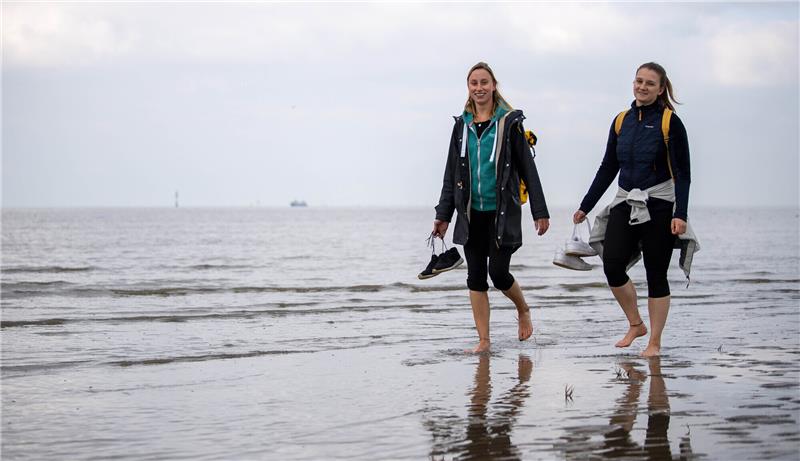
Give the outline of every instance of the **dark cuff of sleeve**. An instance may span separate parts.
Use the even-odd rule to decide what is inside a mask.
[[[452,218],[452,212],[450,213],[440,212],[437,210],[435,217],[436,220],[446,222],[450,222]]]
[[[578,209],[588,215],[590,211],[594,208],[594,205],[589,205],[585,199],[584,201],[582,201]]]

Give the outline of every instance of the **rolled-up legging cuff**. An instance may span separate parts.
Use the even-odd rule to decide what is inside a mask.
[[[656,280],[652,280],[648,279],[648,297],[653,298],[660,298],[668,296],[671,294],[669,284],[666,278]]]
[[[512,287],[515,280],[513,276],[507,272],[501,276],[496,276],[492,277],[490,273],[494,287],[501,291],[507,291]]]
[[[467,282],[468,289],[472,291],[483,292],[487,292],[489,288],[488,284],[485,279],[483,280],[478,279],[474,280],[468,277]]]
[[[626,284],[630,279],[626,273],[622,272],[621,274],[612,274],[606,273],[606,277],[609,287],[613,288],[617,288],[622,286]]]

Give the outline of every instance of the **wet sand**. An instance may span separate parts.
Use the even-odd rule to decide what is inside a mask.
[[[374,345],[313,353],[286,353],[222,360],[80,369],[49,374],[7,376],[3,389],[4,459],[54,459],[71,450],[78,458],[179,459],[600,459],[624,456],[629,459],[796,459],[800,445],[800,370],[796,312],[782,316],[748,315],[735,307],[718,305],[687,315],[674,315],[670,320],[664,357],[653,361],[637,357],[646,343],[640,339],[627,351],[612,347],[625,322],[592,320],[585,307],[535,310],[535,340],[524,343],[515,340],[514,310],[507,308],[493,310],[493,353],[474,356],[461,351],[474,341],[467,310],[459,320],[448,313],[430,328],[440,332],[423,341],[393,337],[391,323],[407,319],[389,314],[385,334],[375,334]],[[358,329],[344,324],[330,327]]]

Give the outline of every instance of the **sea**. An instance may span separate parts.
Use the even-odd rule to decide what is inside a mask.
[[[573,232],[570,209],[553,209],[549,233],[537,237],[530,217],[524,217],[524,245],[513,255],[511,269],[532,309],[534,336],[520,343],[514,306],[498,290],[490,290],[492,352],[478,355],[465,352],[477,343],[465,281],[465,265],[425,281],[417,278],[432,256],[426,240],[432,228],[433,208],[113,208],[3,209],[0,303],[2,425],[0,455],[5,460],[222,460],[679,459],[798,459],[800,455],[800,231],[798,209],[690,208],[690,221],[701,243],[688,281],[673,258],[670,274],[672,302],[660,359],[642,359],[646,337],[624,350],[613,347],[628,325],[607,287],[599,258],[588,258],[592,271],[571,271],[551,264],[554,253]],[[629,272],[638,290],[642,317],[648,319],[644,271],[640,263]]]

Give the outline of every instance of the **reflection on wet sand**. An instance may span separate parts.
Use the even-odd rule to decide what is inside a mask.
[[[440,416],[436,420],[425,423],[434,438],[430,454],[432,460],[454,459],[463,460],[509,460],[522,459],[522,455],[511,439],[511,432],[521,409],[529,395],[529,382],[534,365],[528,356],[519,355],[517,373],[518,382],[493,402],[490,366],[491,358],[489,354],[481,354],[475,373],[474,385],[469,392],[468,414],[466,422],[456,417]]]
[[[648,420],[644,444],[640,445],[632,439],[631,435],[637,416],[641,390],[649,375],[637,369],[638,363],[629,361],[619,363],[618,377],[627,381],[627,386],[622,396],[618,399],[614,414],[610,417],[609,428],[574,428],[573,432],[564,437],[568,440],[562,447],[568,459],[580,458],[605,459],[618,458],[656,460],[673,460],[668,433],[670,418],[670,407],[663,376],[661,372],[661,358],[655,357],[648,360],[650,378],[647,404]],[[680,439],[679,447],[680,453],[678,459],[693,459],[689,433]],[[603,431],[603,441],[599,443],[591,443],[590,438],[599,431]]]

